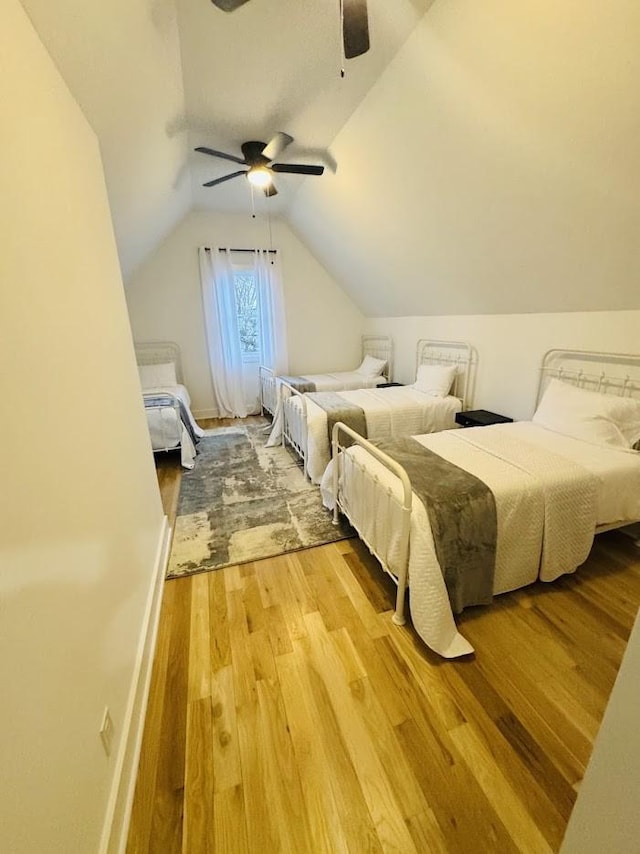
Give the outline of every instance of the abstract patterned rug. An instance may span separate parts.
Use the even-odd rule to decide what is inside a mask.
[[[323,507],[319,489],[304,476],[301,463],[291,451],[280,446],[266,448],[269,423],[264,417],[238,421],[237,425],[210,429],[200,441],[193,471],[183,472],[167,579],[260,559],[353,536],[354,532],[343,519],[340,526],[333,526],[331,514]]]

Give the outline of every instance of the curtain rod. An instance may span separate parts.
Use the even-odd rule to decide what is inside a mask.
[[[236,248],[218,247],[218,251],[243,252],[247,253],[258,252],[263,252],[271,254],[277,254],[277,250],[273,249],[246,249]],[[211,247],[204,247],[206,251],[211,251]]]

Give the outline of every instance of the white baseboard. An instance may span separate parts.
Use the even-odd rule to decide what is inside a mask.
[[[135,666],[122,728],[122,732],[99,850],[99,854],[124,854],[126,846],[146,713],[163,591],[169,552],[171,529],[165,515],[159,538],[152,583],[148,594],[136,657]]]
[[[191,410],[195,420],[198,421],[201,419],[216,419],[221,418],[217,410],[207,409],[203,410]],[[249,415],[256,414],[254,415],[260,414],[260,409],[258,409],[254,412],[248,412]]]
[[[218,410],[212,409],[204,409],[200,410],[192,410],[192,413],[196,421],[200,419],[219,418]]]

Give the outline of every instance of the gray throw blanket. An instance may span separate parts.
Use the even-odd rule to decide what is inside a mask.
[[[292,386],[297,391],[301,393],[314,392],[316,391],[316,385],[303,376],[297,376],[281,375],[280,379]]]
[[[335,392],[316,392],[308,395],[309,398],[326,412],[329,446],[331,447],[333,427],[339,420],[365,438],[367,438],[367,428],[364,410],[360,407],[348,401]],[[352,443],[350,438],[343,436],[341,440],[342,447],[349,447]]]
[[[436,552],[443,574],[453,612],[460,613],[467,605],[488,604],[492,601],[497,537],[497,520],[494,496],[484,482],[423,446],[410,436],[373,443],[404,467],[409,477],[413,491],[422,501],[429,517]]]

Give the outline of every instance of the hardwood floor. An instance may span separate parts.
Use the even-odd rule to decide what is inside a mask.
[[[615,532],[598,536],[590,558],[577,574],[498,597],[492,607],[471,609],[457,621],[477,652],[470,660],[444,661],[428,651],[409,625],[399,629],[390,623],[394,587],[358,540],[344,541],[259,562],[168,581],[165,588],[147,718],[127,850],[129,854],[202,854],[228,852],[404,852],[556,852],[559,848],[640,600],[640,554],[626,536]],[[158,477],[167,514],[174,517],[181,471],[169,458],[158,464]]]

